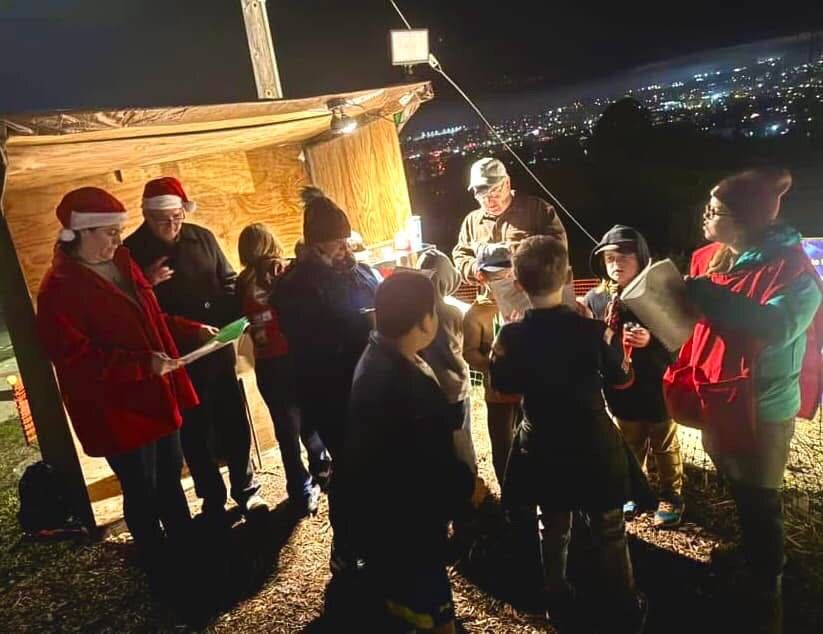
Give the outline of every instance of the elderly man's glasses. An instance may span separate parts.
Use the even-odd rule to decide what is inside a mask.
[[[474,188],[473,192],[475,197],[479,199],[486,198],[492,198],[501,195],[504,191],[505,185],[505,181],[491,187],[485,188]]]
[[[153,217],[149,216],[150,221],[155,225],[168,227],[175,226],[181,224],[185,220],[186,216],[185,212],[180,212],[168,217],[162,218]]]

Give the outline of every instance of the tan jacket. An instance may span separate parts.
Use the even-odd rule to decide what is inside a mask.
[[[509,208],[498,216],[491,215],[480,209],[470,212],[464,219],[459,234],[458,241],[452,253],[455,266],[466,281],[476,284],[476,248],[477,244],[496,243],[517,243],[528,237],[536,235],[549,235],[557,238],[567,245],[565,229],[554,208],[542,199],[527,195],[515,195]]]
[[[495,403],[520,403],[520,397],[515,395],[509,395],[498,392],[491,388],[489,375],[490,355],[494,339],[494,317],[498,311],[495,303],[491,299],[479,298],[471,306],[463,318],[463,357],[472,369],[483,373],[486,402]]]

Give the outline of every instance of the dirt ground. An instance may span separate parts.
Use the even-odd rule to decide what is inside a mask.
[[[239,518],[225,539],[205,547],[190,568],[171,580],[161,597],[151,593],[145,577],[133,564],[134,551],[127,532],[93,543],[32,543],[21,539],[13,516],[16,509],[16,481],[23,465],[34,458],[33,450],[21,448],[11,421],[0,424],[2,453],[0,496],[0,630],[14,632],[67,631],[112,631],[316,632],[339,631],[324,615],[324,597],[331,576],[328,565],[331,537],[325,498],[318,517],[297,520],[280,501],[285,499],[284,473],[276,453],[266,461],[260,476],[265,496],[274,507],[262,523],[248,524]],[[739,631],[727,617],[727,595],[736,582],[734,578],[714,574],[707,560],[714,544],[736,540],[733,505],[713,478],[696,469],[688,469],[687,495],[688,521],[674,531],[655,531],[648,516],[630,524],[631,548],[638,584],[651,600],[648,633]],[[464,632],[552,632],[525,582],[533,570],[527,565],[513,568],[498,565],[500,560],[491,555],[450,568],[459,626]],[[789,560],[785,581],[787,634],[823,632],[823,550],[808,540],[808,527],[796,527],[795,544],[789,543]],[[497,487],[492,468],[481,393],[475,397],[473,434],[479,461],[479,470],[496,495]],[[477,523],[488,536],[484,543],[493,550],[498,542],[502,523],[496,498],[489,499],[482,509]],[[380,509],[376,502],[373,520],[380,523]],[[200,506],[192,499],[193,514]]]

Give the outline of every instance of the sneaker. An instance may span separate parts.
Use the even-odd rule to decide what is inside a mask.
[[[682,517],[685,507],[684,501],[680,500],[671,501],[669,500],[661,500],[654,515],[653,524],[656,528],[673,528],[680,525],[682,521]]]
[[[266,500],[259,494],[255,493],[248,499],[242,507],[243,512],[245,516],[267,513],[270,508]]]
[[[633,501],[627,501],[623,506],[623,511],[624,521],[629,522],[633,521],[637,517],[638,511],[637,504]]]
[[[328,492],[329,484],[332,473],[332,461],[323,461],[312,475],[313,480],[320,488],[322,492]]]
[[[321,492],[320,487],[316,484],[311,486],[308,492],[303,495],[290,497],[289,501],[297,515],[301,517],[308,516],[313,516],[317,514],[319,507]]]

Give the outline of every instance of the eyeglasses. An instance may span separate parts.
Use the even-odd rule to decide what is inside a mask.
[[[148,219],[154,224],[160,226],[165,226],[169,227],[180,224],[185,220],[186,216],[185,211],[166,218],[157,218],[149,216],[148,215]]]
[[[726,217],[732,214],[727,211],[723,211],[719,209],[711,207],[711,204],[705,204],[703,215],[705,219],[710,220],[721,217]]]
[[[486,198],[492,198],[502,194],[505,186],[505,181],[491,187],[483,189],[479,188],[475,188],[473,191],[475,198],[479,199]]]

